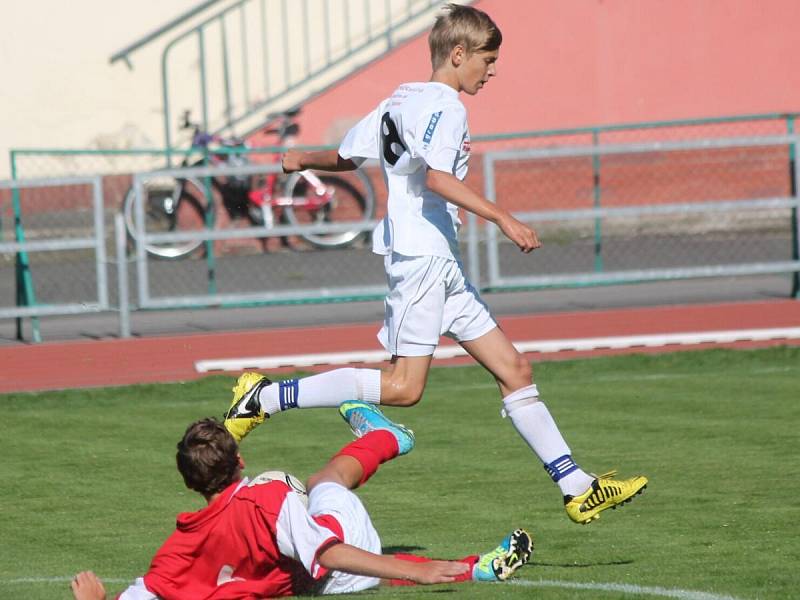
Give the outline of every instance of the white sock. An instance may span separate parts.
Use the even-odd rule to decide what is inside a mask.
[[[558,485],[562,494],[575,496],[584,493],[591,485],[594,478],[583,471],[572,460],[570,450],[545,404],[538,399],[538,390],[535,384],[513,392],[503,399],[504,408],[503,413],[509,417],[517,431],[543,463],[549,475]]]
[[[381,371],[376,369],[342,368],[299,379],[293,379],[276,382],[259,390],[259,397],[263,410],[270,415],[292,408],[338,407],[342,402],[349,400],[360,400],[375,404],[380,404],[380,389]]]

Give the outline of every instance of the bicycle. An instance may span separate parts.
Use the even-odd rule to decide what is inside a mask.
[[[206,187],[199,179],[174,177],[147,180],[143,182],[145,198],[145,229],[148,233],[198,230],[215,226],[216,195],[220,198],[230,220],[247,219],[253,226],[274,227],[276,222],[293,225],[329,223],[346,221],[369,222],[375,215],[375,193],[370,179],[361,170],[353,173],[361,189],[346,179],[333,175],[318,175],[310,170],[288,175],[274,173],[261,176],[210,177],[212,192],[207,200]],[[208,133],[200,124],[190,120],[190,111],[184,111],[180,129],[193,129],[191,150],[203,152],[208,158],[194,159],[195,153],[189,152],[181,163],[182,167],[213,165],[243,165],[249,162],[248,155],[236,151],[250,148],[245,141],[236,137],[224,137]],[[276,136],[279,146],[291,146],[300,129],[294,118],[301,112],[299,108],[270,115],[264,133]],[[357,229],[338,233],[301,233],[300,237],[316,248],[337,248],[350,246],[368,237],[369,232]],[[146,244],[146,252],[157,257],[174,259],[189,256],[205,242],[193,240],[186,242]],[[122,208],[127,231],[132,241],[137,237],[134,216],[135,193],[132,186],[124,197]],[[218,144],[225,152],[213,152],[212,144]],[[274,162],[280,162],[280,154],[276,152]],[[266,251],[266,239],[262,237],[262,248]],[[283,245],[288,245],[286,238],[282,238]]]

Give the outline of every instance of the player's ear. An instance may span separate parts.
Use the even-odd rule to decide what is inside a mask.
[[[466,51],[462,44],[456,44],[451,51],[450,55],[450,59],[453,66],[458,67],[464,60],[466,56]]]
[[[243,470],[245,468],[245,464],[243,459],[240,453],[237,452],[237,454],[238,464],[239,468]]]

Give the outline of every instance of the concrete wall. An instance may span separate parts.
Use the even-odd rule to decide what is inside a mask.
[[[464,97],[473,134],[480,134],[619,123],[800,110],[800,2],[793,0],[480,0],[473,4],[491,14],[505,34],[496,77],[476,97]],[[423,35],[306,105],[301,142],[309,143],[336,141],[344,129],[391,92],[399,82],[429,79],[430,70],[426,40]]]
[[[479,0],[475,5],[491,13],[505,33],[498,76],[475,98],[465,98],[473,133],[490,133],[623,122],[800,110],[800,36],[795,32],[800,18],[800,1],[790,0]],[[112,53],[198,3],[200,0],[139,0],[132,2],[34,0],[30,2],[7,2],[0,23],[0,180],[9,176],[8,148],[63,147],[117,148],[161,146],[163,140],[159,61],[163,43],[134,54],[134,70],[107,61]],[[301,141],[309,143],[336,142],[349,125],[404,80],[425,80],[431,75],[425,36],[419,37],[306,104]],[[185,69],[193,70],[186,85],[194,85],[197,67],[188,62]]]
[[[34,0],[29,2],[10,1],[4,3],[0,25],[0,180],[9,175],[8,148],[49,147],[123,148],[160,146],[161,113],[159,60],[160,48],[146,48],[133,56],[135,68],[132,72],[122,63],[109,64],[109,57],[118,50],[197,4],[199,0],[137,0],[133,2],[86,0],[63,2],[52,0]]]

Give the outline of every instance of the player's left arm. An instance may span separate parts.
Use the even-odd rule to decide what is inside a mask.
[[[527,253],[542,246],[535,231],[512,216],[511,213],[485,198],[473,190],[453,174],[428,167],[426,175],[426,187],[455,205],[497,225],[505,235],[519,247],[521,251]]]

